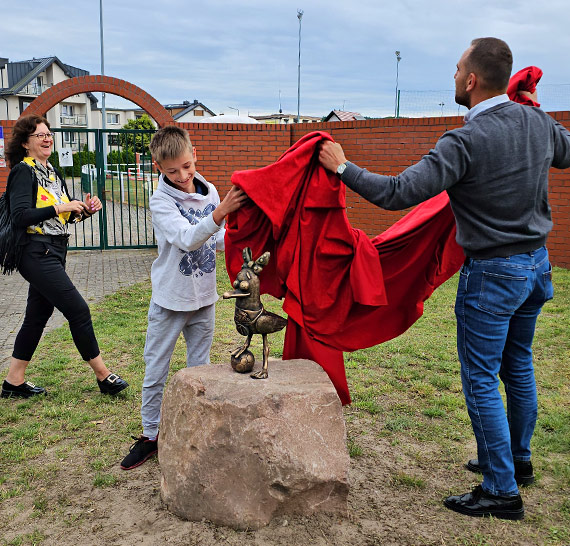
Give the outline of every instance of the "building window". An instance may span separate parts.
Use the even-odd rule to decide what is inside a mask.
[[[203,117],[204,115],[204,111],[202,110],[194,110],[194,116]]]
[[[61,108],[61,112],[62,116],[73,116],[74,112],[73,109],[74,111],[73,105],[62,104]]]
[[[119,124],[119,114],[117,113],[107,113],[107,123],[112,124]]]
[[[68,131],[64,132],[63,133],[63,139],[64,143],[68,144],[72,144],[75,143],[76,139],[76,133],[72,132],[66,132]]]

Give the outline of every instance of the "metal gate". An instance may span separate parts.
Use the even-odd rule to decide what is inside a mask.
[[[148,146],[154,130],[101,129],[66,128],[54,129],[54,152],[49,160],[63,175],[72,197],[84,200],[87,193],[100,196],[103,206],[102,210],[86,221],[71,225],[70,249],[94,249],[147,248],[156,246],[149,207],[149,201],[158,180],[158,174],[153,170]]]

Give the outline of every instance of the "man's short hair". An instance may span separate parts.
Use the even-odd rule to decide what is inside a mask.
[[[184,129],[174,126],[166,126],[158,130],[152,137],[149,147],[152,157],[157,163],[161,163],[162,161],[176,159],[189,151],[192,152],[192,144],[188,132]]]
[[[492,91],[505,91],[508,85],[513,63],[512,53],[508,45],[502,40],[491,37],[472,39],[471,46],[471,50],[466,61],[468,72],[473,72],[483,80],[481,83],[483,88]]]

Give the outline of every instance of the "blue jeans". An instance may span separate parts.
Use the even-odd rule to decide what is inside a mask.
[[[455,308],[457,323],[457,344],[464,395],[477,443],[478,458],[483,474],[482,487],[486,492],[497,495],[514,495],[519,492],[514,477],[514,461],[529,461],[531,457],[530,444],[537,417],[537,399],[531,348],[537,319],[544,303],[553,297],[552,272],[546,247],[534,251],[503,258],[480,260],[467,259],[461,270]],[[498,389],[500,377],[505,387],[507,409],[506,413],[501,395]]]

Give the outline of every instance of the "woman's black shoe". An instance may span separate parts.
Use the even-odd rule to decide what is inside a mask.
[[[533,472],[533,467],[531,461],[514,461],[514,476],[517,484],[525,486],[531,484],[536,480]],[[481,473],[481,467],[479,466],[478,459],[471,459],[466,464],[466,468],[471,471],[477,473]]]
[[[101,393],[106,394],[113,395],[117,394],[128,387],[128,383],[116,374],[112,373],[101,381],[97,380],[98,385],[100,389]]]
[[[519,520],[524,517],[524,509],[522,500],[520,495],[508,496],[501,496],[493,495],[484,491],[480,484],[470,492],[462,495],[447,497],[444,501],[444,505],[448,508],[459,513],[474,517],[488,517],[492,516],[500,519]]]
[[[16,386],[11,384],[4,380],[0,397],[5,398],[12,397],[16,397],[27,398],[38,395],[46,395],[47,393],[46,389],[42,387],[37,386],[32,383],[27,381],[20,385]]]

